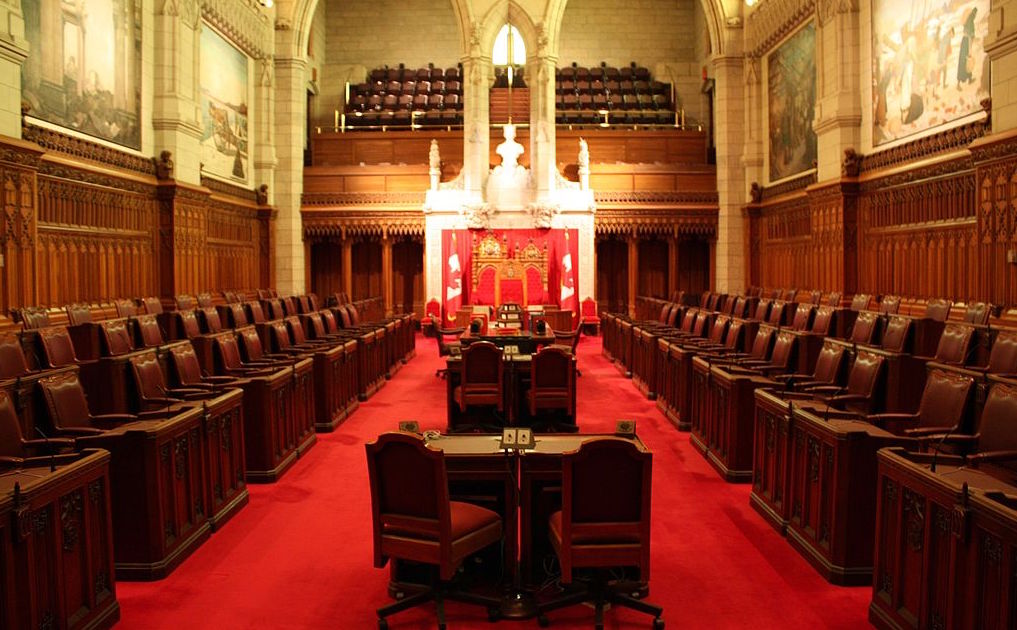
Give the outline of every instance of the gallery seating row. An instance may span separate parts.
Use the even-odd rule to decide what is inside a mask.
[[[442,80],[458,80],[461,76],[462,70],[461,65],[445,69],[438,67],[434,67],[434,63],[429,63],[427,67],[413,68],[407,68],[404,63],[394,67],[385,66],[369,70],[368,77],[370,81],[399,81],[414,80],[418,81],[425,80],[433,81]]]

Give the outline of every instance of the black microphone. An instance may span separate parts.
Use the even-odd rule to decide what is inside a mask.
[[[937,443],[933,451],[933,455],[930,464],[930,472],[935,472],[938,456],[944,443],[953,432],[959,429],[959,423],[949,428],[947,431]]]
[[[49,451],[50,459],[50,472],[55,472],[56,468],[55,453],[52,447],[49,436],[48,436],[37,426],[35,426],[34,429],[43,439]]]

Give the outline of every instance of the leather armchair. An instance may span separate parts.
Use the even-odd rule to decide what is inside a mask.
[[[838,344],[824,344],[818,356],[813,374],[804,374],[800,373],[775,376],[776,380],[783,382],[785,390],[791,389],[798,390],[823,386],[836,386],[840,382],[847,363],[847,349]]]
[[[38,338],[42,351],[44,366],[50,368],[55,368],[79,364],[72,340],[66,328],[62,326],[53,326],[46,328],[39,329]]]
[[[201,328],[194,310],[177,311],[179,330],[183,335],[185,339],[193,339],[202,335]]]
[[[161,314],[163,311],[161,300],[157,297],[148,297],[140,299],[145,312],[143,313],[155,315]]]
[[[941,434],[946,430],[970,433],[970,418],[975,379],[965,375],[935,368],[929,370],[918,411],[912,414],[900,413],[886,413],[869,416],[867,421],[894,433],[917,438],[930,435]]]
[[[247,319],[249,323],[254,324],[263,323],[267,320],[265,314],[260,302],[254,301],[244,302],[244,306],[247,313]]]
[[[794,394],[790,398],[813,397],[825,401],[833,408],[867,415],[876,412],[882,403],[885,374],[885,358],[881,355],[859,349],[849,373],[846,387],[830,386],[818,386],[803,388],[803,394]]]
[[[39,384],[51,424],[58,435],[71,436],[83,436],[99,434],[106,430],[113,429],[123,424],[153,417],[162,417],[163,413],[138,415],[126,414],[112,414],[94,415],[90,413],[85,392],[76,374],[66,373],[52,376],[41,379]]]
[[[0,380],[12,379],[22,377],[32,372],[24,354],[19,335],[12,333],[3,333],[0,337]]]
[[[19,467],[28,464],[33,464],[50,461],[52,457],[61,453],[65,453],[73,449],[73,440],[60,438],[38,439],[24,439],[19,420],[13,403],[6,391],[0,389],[0,470]]]
[[[871,311],[861,311],[858,314],[852,329],[849,341],[854,344],[862,344],[873,345],[878,343],[882,332],[883,318],[876,313]]]
[[[791,325],[792,330],[799,331],[805,331],[810,330],[815,314],[815,307],[810,304],[799,304],[794,313]]]
[[[136,343],[134,347],[141,348],[156,348],[162,346],[165,342],[164,336],[159,325],[156,314],[142,314],[132,318],[134,326]]]
[[[963,318],[963,322],[978,325],[987,325],[993,309],[992,305],[981,302],[972,302],[966,309]]]
[[[502,540],[502,519],[497,513],[473,504],[449,500],[445,459],[442,452],[428,448],[420,436],[401,432],[383,434],[366,446],[371,493],[372,529],[375,568],[383,568],[392,557],[436,566],[440,583],[422,592],[416,593],[377,610],[380,629],[388,628],[385,618],[395,613],[433,600],[436,604],[439,629],[445,627],[444,599],[458,599],[495,608],[501,600],[473,595],[467,596],[451,589],[449,583],[464,560],[478,551]]]
[[[291,363],[293,358],[287,354],[273,353],[265,353],[256,330],[252,328],[246,328],[239,331],[238,340],[246,363],[254,364],[263,363],[267,365],[285,365]]]
[[[199,361],[193,347],[189,345],[174,346],[170,351],[170,362],[174,369],[176,378],[182,387],[188,388],[213,390],[218,387],[237,383],[237,378],[230,376],[215,376],[203,374]]]
[[[976,467],[985,464],[1011,464],[1017,461],[1017,384],[996,382],[991,388],[982,411],[978,432],[970,438],[976,452],[968,454],[966,458],[968,464]],[[1012,479],[1015,471],[1011,470],[1009,475]]]
[[[924,316],[925,318],[941,322],[945,322],[948,318],[953,302],[945,299],[933,299],[928,302]]]
[[[489,341],[473,342],[462,351],[462,383],[453,390],[454,401],[460,406],[460,411],[465,412],[470,406],[494,406],[498,412],[504,411],[503,388],[503,371],[502,350]]]
[[[174,404],[186,400],[195,400],[209,397],[209,393],[198,388],[168,388],[163,373],[155,352],[148,352],[128,358],[134,376],[140,409],[150,409]]]
[[[893,315],[888,318],[882,338],[881,349],[891,352],[904,353],[909,352],[912,345],[913,330],[912,321],[909,317]]]
[[[270,374],[275,370],[288,365],[288,362],[270,361],[262,361],[246,362],[242,360],[238,343],[236,338],[224,336],[213,339],[213,357],[220,375],[242,377],[264,375]]]
[[[198,319],[202,329],[205,334],[213,334],[225,330],[217,309],[211,306],[202,308],[197,311]]]
[[[536,417],[541,409],[562,409],[570,419],[575,416],[575,403],[576,373],[574,356],[560,348],[551,346],[543,348],[532,357],[530,368],[531,382],[530,389],[527,393],[527,399],[531,416]]]
[[[134,347],[128,327],[128,323],[126,319],[103,320],[98,324],[101,349],[105,356],[113,357],[126,355],[134,350]]]
[[[595,570],[594,576],[587,588],[567,593],[561,597],[538,605],[538,619],[542,627],[547,624],[546,612],[592,600],[595,610],[595,626],[602,629],[605,608],[611,604],[630,608],[654,616],[654,628],[663,628],[662,608],[630,596],[631,584],[615,582],[608,573],[610,569],[629,566],[638,568],[640,583],[648,583],[650,571],[650,545],[652,454],[629,440],[607,437],[587,440],[577,450],[564,454],[562,461],[562,508],[549,517],[549,538],[561,566],[561,582],[566,585],[573,584],[576,569],[586,568]]]
[[[879,312],[886,315],[893,315],[898,313],[902,301],[900,296],[884,296],[879,305]]]
[[[850,310],[857,311],[867,311],[872,300],[872,296],[868,294],[855,294],[850,305]]]
[[[786,373],[790,371],[797,354],[799,340],[793,331],[782,330],[777,333],[769,359],[749,359],[740,361],[734,366],[724,368],[731,371],[752,372],[763,374],[769,376]]]
[[[934,360],[937,362],[951,365],[962,366],[966,365],[971,355],[973,349],[974,327],[969,325],[949,323],[945,326],[940,338]]]

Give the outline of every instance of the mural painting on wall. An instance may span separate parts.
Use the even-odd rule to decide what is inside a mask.
[[[40,120],[135,149],[141,149],[139,117],[141,98],[141,0],[80,0],[76,2],[59,2],[52,0],[23,0],[21,4],[24,15],[26,37],[31,51],[22,68],[22,96],[31,106],[29,115]]]
[[[814,167],[817,154],[817,141],[812,126],[814,116],[816,92],[815,45],[815,23],[809,23],[785,41],[769,56],[767,68],[768,84],[769,140],[769,178],[771,182],[795,175]]]
[[[249,174],[248,125],[248,101],[249,92],[248,71],[249,61],[247,56],[231,44],[217,32],[206,24],[201,31],[200,75],[202,126],[201,151],[202,172],[231,180],[246,182]]]
[[[989,60],[982,47],[988,31],[989,0],[927,0],[920,2],[903,3],[898,0],[873,0],[872,48],[873,112],[873,146],[908,136],[958,119],[981,110],[980,101],[989,95]]]

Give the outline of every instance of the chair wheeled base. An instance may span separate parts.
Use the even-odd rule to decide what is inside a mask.
[[[593,604],[595,611],[594,623],[596,630],[604,630],[604,611],[610,606],[618,605],[653,616],[653,630],[663,630],[666,624],[662,618],[663,608],[632,596],[631,593],[640,591],[640,586],[629,582],[611,583],[600,573],[596,577],[575,589],[567,591],[558,597],[539,604],[537,617],[540,627],[547,627],[551,624],[545,613],[555,610],[588,602]]]

